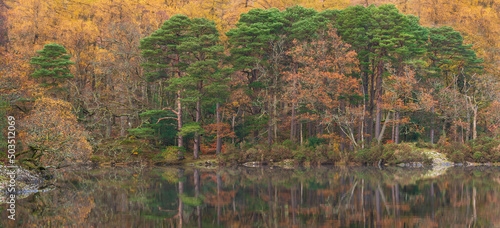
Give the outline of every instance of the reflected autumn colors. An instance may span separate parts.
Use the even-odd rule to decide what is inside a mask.
[[[1,205],[3,212],[0,227],[388,227],[488,227],[500,225],[500,167],[450,168],[438,176],[430,175],[434,170],[422,168],[391,168],[379,169],[368,167],[322,167],[310,169],[245,168],[206,170],[177,168],[118,168],[65,170],[56,176],[56,190],[35,194],[18,202],[16,223],[8,222],[5,205]]]

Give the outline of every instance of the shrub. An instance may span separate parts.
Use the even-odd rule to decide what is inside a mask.
[[[401,163],[405,163],[420,162],[426,164],[432,163],[432,160],[426,155],[422,151],[414,149],[410,144],[402,143],[404,144],[394,144],[378,145],[374,145],[370,148],[361,150],[356,153],[356,161],[365,164],[378,164],[379,160],[383,164],[388,164],[393,165]]]
[[[315,149],[317,150],[321,153],[326,160],[333,162],[337,162],[341,161],[341,152],[338,147],[338,145],[326,145],[322,144],[324,145],[320,145]]]
[[[237,147],[233,144],[225,144],[224,146],[225,148],[224,152],[218,156],[218,163],[224,165],[235,165],[243,163],[246,161],[245,154],[241,149]]]
[[[291,150],[287,147],[283,145],[275,144],[274,143],[271,147],[271,151],[270,153],[267,157],[268,160],[277,161],[282,161],[280,160],[291,158],[292,156]]]
[[[421,139],[419,139],[416,144],[415,146],[419,148],[422,148],[433,149],[437,146],[436,145],[429,142],[426,142]]]
[[[471,162],[483,163],[488,162],[500,162],[500,141],[489,137],[482,137],[475,140],[471,140],[466,144],[462,144],[458,142],[454,142],[450,144],[446,144],[440,147],[440,152],[444,153],[450,161],[458,163],[462,163],[466,161]]]
[[[178,160],[179,158],[179,153],[180,151],[183,155],[184,153],[184,148],[179,147],[175,146],[168,146],[155,156],[155,160],[162,160],[167,161]]]
[[[370,147],[372,148],[366,148],[358,151],[355,156],[355,160],[363,164],[374,164],[378,162],[381,160],[383,153],[384,146],[382,145],[375,144]]]
[[[254,148],[251,148],[247,150],[243,156],[244,161],[260,161],[260,154],[258,150]]]
[[[88,159],[92,153],[92,148],[87,139],[88,133],[78,122],[77,118],[73,112],[71,104],[62,100],[43,97],[35,101],[35,108],[20,123],[21,132],[24,137],[20,138],[31,151],[33,160],[37,166],[59,166],[64,162],[72,162]]]
[[[286,147],[291,150],[293,150],[297,149],[297,147],[295,143],[291,140],[287,139],[288,140],[283,141],[282,145]]]
[[[308,146],[310,147],[312,147],[317,148],[315,147],[321,144],[325,143],[326,139],[314,137],[310,137],[309,139],[308,137]]]

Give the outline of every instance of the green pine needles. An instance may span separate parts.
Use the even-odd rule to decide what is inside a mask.
[[[52,43],[50,44],[46,44],[42,50],[36,52],[41,56],[37,57],[32,57],[30,64],[34,66],[36,70],[34,72],[31,76],[39,81],[41,86],[46,87],[51,87],[53,88],[58,87],[59,84],[64,82],[65,79],[74,77],[70,72],[69,66],[75,63],[69,60],[71,57],[70,55],[66,55],[67,51],[62,45]]]

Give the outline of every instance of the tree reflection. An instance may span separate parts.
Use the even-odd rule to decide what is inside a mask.
[[[500,224],[500,210],[497,206],[500,202],[500,168],[473,168],[451,169],[441,176],[426,178],[427,169],[380,169],[362,168],[327,168],[284,170],[279,169],[267,170],[246,168],[213,170],[167,168],[148,170],[121,169],[72,171],[59,176],[54,191],[34,195],[20,201],[17,216],[22,223],[15,223],[15,227],[40,227],[40,223],[48,226],[107,227],[306,227],[339,227],[352,226],[375,227],[439,227],[443,226],[460,227],[490,227]],[[14,225],[5,221],[0,222],[0,226]]]

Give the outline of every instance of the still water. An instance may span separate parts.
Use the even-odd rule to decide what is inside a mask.
[[[56,175],[55,189],[48,192],[38,193],[17,201],[16,223],[8,222],[4,204],[0,206],[3,212],[0,227],[491,227],[500,226],[500,167],[451,168],[444,170],[435,170],[423,168],[412,168],[330,167],[288,169],[274,168],[231,168],[214,170],[206,169],[157,168],[116,168],[86,168],[63,170]]]

